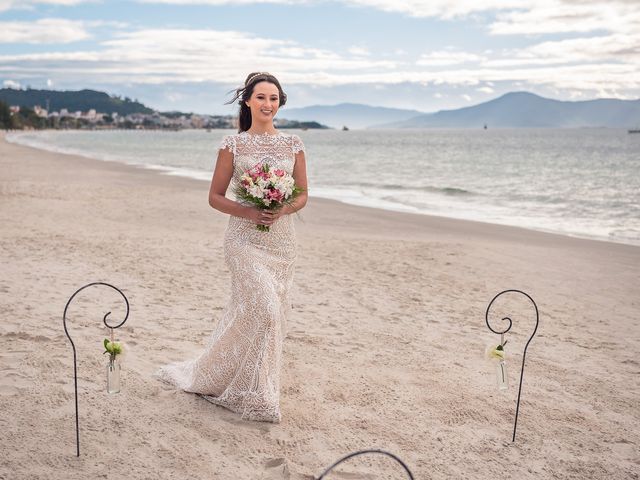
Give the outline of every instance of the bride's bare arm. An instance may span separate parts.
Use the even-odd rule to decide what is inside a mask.
[[[255,209],[251,207],[245,206],[233,200],[226,198],[225,195],[233,174],[233,153],[226,149],[221,149],[219,152],[210,187],[209,194],[209,203],[211,207],[224,213],[239,217],[250,218],[255,214]]]
[[[292,175],[295,181],[295,185],[300,187],[304,190],[289,204],[287,204],[282,207],[282,214],[291,214],[303,208],[306,204],[308,196],[307,188],[306,160],[304,151],[302,150],[295,154],[295,162]]]

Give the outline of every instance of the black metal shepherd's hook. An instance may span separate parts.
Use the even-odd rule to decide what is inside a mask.
[[[414,478],[411,472],[405,463],[398,457],[390,453],[383,450],[373,449],[364,450],[351,453],[343,457],[337,461],[329,467],[318,477],[314,480],[321,480],[335,467],[344,461],[355,456],[370,453],[378,453],[386,455],[392,458],[398,462],[404,469],[408,475],[409,479],[413,480]]]
[[[539,314],[537,306],[534,300],[526,293],[522,291],[514,289],[506,290],[499,293],[493,298],[487,307],[485,315],[485,318],[487,326],[493,333],[503,335],[511,329],[512,323],[511,318],[507,317],[502,318],[503,321],[508,320],[508,327],[502,331],[497,331],[493,329],[489,323],[489,317],[488,317],[490,308],[494,301],[502,294],[510,292],[516,292],[525,295],[532,303],[535,309],[536,317],[536,322],[535,327],[524,348],[522,359],[522,363],[516,409],[513,433],[512,442],[515,442],[517,424],[523,380],[525,362],[527,349],[531,341],[537,330],[539,321]]]
[[[129,303],[126,297],[122,291],[110,284],[102,282],[93,282],[78,289],[68,300],[63,313],[63,324],[65,332],[71,343],[73,349],[74,365],[75,404],[76,414],[76,430],[77,452],[77,456],[80,457],[79,438],[79,425],[78,402],[77,371],[76,351],[75,346],[68,332],[66,324],[66,314],[70,303],[77,294],[84,289],[94,285],[105,285],[117,291],[124,298],[126,305],[126,314],[124,320],[119,324],[115,326],[112,326],[107,323],[107,318],[111,312],[106,313],[103,318],[103,323],[109,328],[113,329],[118,328],[126,322],[129,314]]]

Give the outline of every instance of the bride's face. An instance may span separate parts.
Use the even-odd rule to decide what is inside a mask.
[[[247,106],[249,106],[251,112],[252,120],[257,120],[261,122],[265,122],[273,119],[279,107],[279,92],[277,86],[272,83],[265,81],[261,81],[255,85],[251,96],[249,100],[245,102]]]

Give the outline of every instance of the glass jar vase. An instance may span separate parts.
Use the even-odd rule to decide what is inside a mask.
[[[111,394],[120,393],[120,378],[121,366],[119,361],[116,355],[115,357],[111,357],[107,365],[107,392]]]
[[[496,369],[496,373],[498,389],[500,390],[504,390],[508,389],[509,383],[508,385],[508,380],[506,368],[506,364],[504,359],[497,362]]]

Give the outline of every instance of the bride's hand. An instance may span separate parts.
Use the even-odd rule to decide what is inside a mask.
[[[253,222],[257,225],[263,225],[268,226],[272,225],[275,221],[283,215],[282,209],[281,208],[274,210],[265,210],[251,207],[248,214],[247,218]]]

